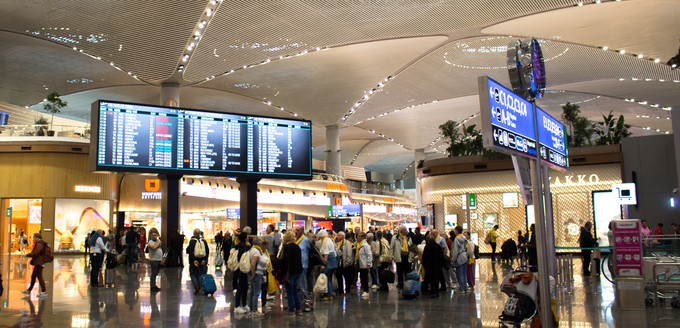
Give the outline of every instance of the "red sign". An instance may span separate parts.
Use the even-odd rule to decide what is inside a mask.
[[[641,228],[639,220],[613,220],[613,225],[614,247],[616,274],[618,276],[642,276],[643,253],[642,250]]]

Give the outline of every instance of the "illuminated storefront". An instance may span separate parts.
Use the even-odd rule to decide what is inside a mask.
[[[456,224],[463,225],[467,222],[467,212],[464,206],[465,193],[473,193],[476,198],[476,207],[470,209],[470,230],[484,236],[488,230],[496,224],[500,226],[498,233],[500,239],[499,244],[509,238],[516,239],[518,230],[526,233],[528,221],[532,220],[533,215],[527,216],[527,207],[520,194],[514,170],[497,171],[441,175],[423,178],[421,182],[423,193],[423,202],[435,205],[435,227],[449,229]],[[621,183],[621,168],[619,163],[609,164],[574,166],[565,172],[551,171],[550,183],[552,198],[555,239],[555,246],[578,246],[579,228],[589,221],[594,221],[593,192],[610,191],[614,183]],[[595,223],[598,234],[608,228],[603,221]],[[490,246],[481,242],[480,247],[481,252],[490,252]],[[612,218],[610,213],[607,218]]]

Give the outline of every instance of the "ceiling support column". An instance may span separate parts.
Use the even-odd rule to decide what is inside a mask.
[[[419,148],[414,150],[414,164],[415,162],[414,168],[415,172],[414,176],[415,176],[416,198],[416,205],[418,208],[422,206],[422,199],[420,182],[418,178],[418,169],[419,163],[421,160],[425,161],[425,152],[424,148]]]
[[[161,197],[161,238],[163,245],[168,245],[172,236],[179,233],[180,211],[181,175],[160,175],[162,196]],[[165,82],[161,84],[160,101],[160,105],[170,107],[179,107],[179,85],[176,83]]]
[[[325,163],[326,167],[326,173],[340,176],[342,175],[341,168],[341,153],[340,146],[339,129],[337,125],[330,125],[326,127],[326,142],[327,146]]]

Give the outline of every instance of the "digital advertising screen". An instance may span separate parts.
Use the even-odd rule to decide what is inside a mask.
[[[337,205],[329,206],[329,217],[361,217],[361,204],[349,204],[347,205]]]
[[[91,150],[92,169],[96,171],[112,171],[177,174],[270,178],[311,180],[311,121],[203,111],[189,109],[127,103],[99,100],[92,104],[92,131]]]

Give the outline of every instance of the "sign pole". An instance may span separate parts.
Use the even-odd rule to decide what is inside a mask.
[[[548,249],[553,250],[555,249],[554,229],[554,220],[552,204],[552,195],[550,189],[550,169],[547,167],[543,167],[543,184],[545,204],[546,226],[547,241],[547,245]],[[549,271],[552,276],[557,277],[557,263],[556,256],[553,256],[549,262]]]
[[[534,127],[536,135],[536,142],[537,148],[535,162],[531,162],[532,166],[532,191],[534,206],[536,245],[538,261],[539,285],[539,303],[541,320],[543,327],[552,328],[550,293],[548,255],[551,253],[548,249],[545,214],[544,213],[544,203],[542,183],[542,171],[540,162],[538,128],[535,100],[531,101],[534,118]]]
[[[470,206],[470,193],[466,193],[466,203],[467,201],[466,207],[466,211],[468,231],[471,231],[471,223],[470,221],[471,217],[470,215],[471,211]]]

